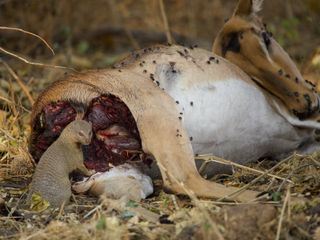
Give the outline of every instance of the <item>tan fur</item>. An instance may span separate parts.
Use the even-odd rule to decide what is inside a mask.
[[[152,179],[148,176],[144,174],[140,170],[138,165],[130,163],[132,164],[125,164],[116,166],[105,172],[99,172],[72,185],[72,190],[78,193],[82,193],[89,192],[91,195],[99,197],[103,195],[109,198],[117,199],[124,198],[128,200],[133,200],[138,202],[144,199],[148,196],[153,193],[153,188]]]
[[[107,181],[105,181],[100,184],[96,184],[90,189],[90,193],[92,193],[97,196],[105,195],[109,197],[110,198],[117,199],[121,199],[119,198],[124,197],[130,200],[137,201],[137,202],[141,201],[141,190],[139,182],[136,179],[127,177],[126,178],[120,177],[115,177],[113,178],[112,178]]]
[[[244,81],[251,82],[250,78],[240,69],[223,58],[214,54],[208,55],[208,51],[200,48],[195,48],[191,49],[187,47],[183,47],[178,45],[167,46],[161,45],[157,45],[152,47],[136,51],[118,63],[116,63],[114,67],[118,69],[129,69],[135,72],[139,73],[148,77],[156,72],[158,66],[164,64],[173,63],[179,69],[185,71],[189,69],[195,74],[202,73],[211,74],[210,81],[222,81],[227,78],[237,78],[241,77]],[[202,77],[194,77],[191,82],[187,83],[186,88],[197,84],[207,83],[208,79]],[[207,62],[210,56],[215,57],[216,60],[219,60],[219,64],[213,64],[208,65]]]
[[[286,52],[280,46],[270,35],[260,19],[255,15],[259,5],[258,1],[244,0],[240,0],[237,8],[234,14],[223,27],[216,38],[213,47],[213,52],[225,58],[238,66],[250,76],[261,87],[282,101],[291,114],[302,120],[311,119],[320,119],[319,112],[319,108],[318,95],[314,86],[305,81],[297,68]],[[240,45],[239,51],[225,51],[225,49],[235,35]],[[270,41],[268,48],[263,39],[263,35],[267,35]]]
[[[263,2],[263,0],[240,0],[235,10],[234,15],[243,16],[248,16],[253,15],[257,13],[261,10]]]
[[[72,171],[77,170],[81,171],[85,175],[90,175],[90,173],[84,165],[83,160],[83,154],[79,144],[89,144],[92,136],[91,123],[81,120],[75,120],[68,125],[62,132],[60,136],[45,152],[42,156],[37,166],[31,183],[27,201],[30,205],[32,194],[39,194],[44,199],[48,201],[52,207],[57,207],[62,206],[63,202],[67,203],[71,195],[71,184],[69,180],[69,175]]]
[[[32,123],[45,105],[53,101],[62,100],[71,100],[84,103],[89,103],[92,98],[104,93],[110,93],[120,98],[128,107],[135,118],[142,142],[144,152],[152,154],[155,158],[160,168],[165,188],[171,192],[183,194],[193,192],[198,196],[216,198],[223,197],[234,192],[237,188],[223,186],[223,185],[207,181],[202,178],[197,171],[193,157],[192,147],[186,132],[178,118],[179,114],[177,110],[174,100],[157,87],[148,78],[129,69],[115,70],[93,71],[76,75],[70,76],[65,79],[54,84],[45,91],[38,99],[33,108]],[[254,199],[257,193],[252,191],[246,191],[235,198],[240,201],[246,201]],[[180,131],[181,137],[176,136],[177,128]]]

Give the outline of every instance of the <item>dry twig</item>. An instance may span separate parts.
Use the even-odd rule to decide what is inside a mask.
[[[0,26],[0,30],[4,30],[15,31],[21,32],[35,37],[39,39],[40,39],[40,41],[44,43],[48,49],[52,52],[53,55],[55,55],[55,53],[51,46],[40,36],[34,33],[24,30],[20,28],[10,27]]]
[[[0,46],[0,51],[6,54],[16,58],[30,65],[38,66],[42,67],[46,67],[60,69],[66,69],[71,70],[77,72],[74,68],[67,67],[63,66],[47,64],[41,63],[30,61],[22,57],[7,50],[1,47]]]
[[[290,197],[290,187],[288,187],[284,201],[281,211],[280,217],[277,229],[276,240],[279,240],[280,238],[281,229],[283,221],[285,210]]]
[[[173,40],[172,35],[171,35],[169,26],[166,13],[165,11],[165,7],[163,1],[164,0],[159,0],[160,9],[161,13],[164,26],[164,28],[166,35],[168,43],[172,44],[173,42]]]
[[[214,162],[226,165],[234,166],[239,168],[247,170],[253,172],[261,174],[265,174],[266,172],[248,167],[240,164],[238,164],[229,160],[227,160],[214,156],[200,155],[196,157],[195,156],[195,160],[203,160],[206,162]],[[273,174],[267,173],[266,175],[277,179],[291,183],[293,183],[292,181],[286,178],[281,177]]]
[[[28,88],[19,77],[7,63],[0,59],[0,62],[3,64],[10,74],[17,82],[20,87],[27,97],[31,105],[31,107],[34,103],[35,102],[32,96],[31,96],[30,92]]]
[[[180,181],[173,175],[159,162],[157,162],[158,166],[167,173],[169,177],[173,179],[176,183],[180,185],[181,187],[185,192],[191,199],[199,209],[210,224],[213,229],[214,232],[219,240],[223,240],[224,238],[210,216],[209,212],[208,211],[199,200],[192,190],[186,188],[186,187],[183,182]]]
[[[227,198],[234,197],[238,196],[240,194],[244,191],[248,189],[251,186],[260,180],[260,179],[268,174],[277,168],[284,163],[290,160],[291,160],[292,156],[289,156],[289,157],[281,161],[277,164],[268,170],[263,174],[256,178],[255,179],[244,186],[240,188],[240,189],[229,195],[225,197],[219,199],[216,201],[221,201]]]

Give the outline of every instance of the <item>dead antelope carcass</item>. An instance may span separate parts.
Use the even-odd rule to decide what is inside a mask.
[[[195,154],[211,154],[240,163],[252,162],[264,157],[271,157],[278,158],[297,150],[303,153],[311,152],[320,147],[315,134],[315,130],[320,128],[319,99],[315,86],[304,80],[295,64],[276,41],[258,16],[258,11],[262,6],[262,1],[240,0],[231,18],[225,23],[214,42],[213,49],[214,55],[202,49],[190,47],[173,46],[169,47],[161,46],[143,49],[135,52],[114,66],[119,69],[129,69],[137,73],[145,75],[175,100],[183,125],[187,131]],[[212,165],[207,168],[205,172],[208,177],[212,176],[217,170],[216,166]]]
[[[115,65],[116,69],[92,72],[71,76],[49,87],[39,98],[34,107],[32,123],[31,153],[37,159],[68,122],[75,118],[79,111],[84,111],[84,119],[93,122],[96,136],[89,148],[85,149],[87,167],[99,170],[107,170],[110,164],[122,164],[142,151],[155,157],[160,168],[165,186],[175,192],[180,193],[190,189],[198,196],[216,197],[223,195],[224,190],[233,191],[216,184],[207,182],[200,178],[195,168],[192,154],[214,154],[241,163],[253,161],[266,156],[277,157],[303,147],[320,146],[316,143],[313,133],[320,128],[319,117],[319,98],[313,86],[303,80],[298,70],[290,58],[271,36],[256,15],[261,1],[240,0],[234,14],[219,33],[213,48],[216,55],[198,48],[177,46],[156,46],[136,51],[124,60]],[[216,170],[212,167],[206,171],[209,176]],[[243,195],[243,199],[252,196],[253,192]],[[105,145],[111,151],[103,151]]]
[[[128,69],[119,70],[96,71],[70,76],[63,80],[55,83],[41,94],[34,106],[32,114],[32,131],[30,141],[30,151],[35,158],[42,153],[51,140],[57,136],[66,123],[73,120],[81,107],[85,112],[84,119],[89,118],[90,114],[95,135],[103,128],[116,123],[126,128],[133,138],[139,142],[144,153],[152,155],[158,163],[166,189],[175,193],[187,193],[192,192],[199,196],[218,198],[223,197],[234,192],[236,188],[225,186],[204,180],[199,174],[195,166],[191,144],[187,133],[181,123],[175,101],[166,94],[147,78]],[[131,153],[127,154],[119,149],[115,149],[121,151],[100,151],[103,143],[96,138],[97,143],[93,140],[91,146],[85,154],[85,163],[87,167],[99,170],[106,170],[108,160],[114,164],[119,164],[131,157]],[[252,191],[246,191],[235,199],[242,201],[247,201],[255,198],[256,193]],[[106,113],[97,101],[100,101],[102,105],[112,106]],[[98,159],[92,159],[92,154],[96,154]],[[98,162],[104,157],[105,163]],[[96,121],[95,117],[104,120]]]

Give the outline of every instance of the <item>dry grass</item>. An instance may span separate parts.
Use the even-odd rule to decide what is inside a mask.
[[[3,156],[0,161],[1,169],[1,181],[0,200],[4,199],[5,203],[0,201],[0,238],[13,239],[86,239],[90,238],[103,239],[205,239],[253,239],[258,236],[262,239],[274,239],[277,232],[284,239],[287,234],[296,239],[312,239],[313,234],[319,226],[319,205],[320,183],[319,158],[317,154],[305,157],[293,154],[286,162],[273,169],[271,177],[260,172],[267,172],[273,162],[263,162],[249,166],[260,171],[257,173],[245,168],[236,168],[236,173],[232,176],[224,176],[216,177],[215,181],[229,185],[241,187],[251,183],[251,188],[270,192],[270,202],[242,204],[218,202],[207,200],[193,200],[164,193],[161,189],[161,182],[156,183],[157,190],[154,196],[140,203],[131,202],[126,205],[120,201],[114,201],[107,199],[99,200],[88,196],[74,196],[73,202],[62,211],[50,211],[39,213],[24,210],[21,202],[32,173],[33,165],[26,151],[26,134],[18,136],[14,133],[14,129],[8,129],[2,126],[0,131],[6,134],[1,139],[1,143],[5,145],[2,151]],[[244,225],[251,230],[247,232],[237,226]],[[265,220],[261,220],[260,211],[264,211],[263,216],[268,216]],[[251,213],[246,215],[240,210],[249,206],[245,211]],[[253,180],[260,176],[264,176],[257,181]],[[23,125],[18,131],[24,132]],[[159,215],[162,221],[156,221]],[[291,181],[294,183],[287,183],[286,179]],[[304,197],[298,201],[296,197]],[[259,218],[261,222],[255,223]],[[10,124],[10,118],[6,120]],[[235,221],[239,225],[234,225]]]
[[[32,212],[24,209],[22,201],[33,172],[34,164],[27,151],[27,138],[29,131],[28,120],[29,112],[24,108],[30,108],[30,103],[24,93],[12,86],[13,94],[8,96],[7,101],[1,101],[3,109],[0,113],[0,212],[0,238],[13,239],[84,239],[92,238],[101,239],[252,239],[276,239],[277,235],[284,239],[289,236],[295,239],[311,239],[319,227],[320,185],[320,157],[318,153],[308,156],[293,155],[279,163],[265,160],[245,167],[234,164],[222,159],[206,156],[201,159],[232,165],[236,171],[234,175],[230,176],[221,175],[215,177],[214,181],[233,186],[269,192],[270,202],[239,204],[234,203],[176,196],[164,193],[161,189],[161,181],[156,181],[156,192],[152,197],[140,203],[126,203],[104,199],[100,200],[87,196],[74,196],[72,203],[63,210],[47,211],[40,213]],[[30,89],[38,87],[29,84]],[[239,224],[245,225],[239,229]],[[264,218],[261,217],[262,211]]]
[[[10,26],[20,22],[19,26],[38,33],[50,42],[56,45],[57,55],[48,57],[47,52],[34,41],[10,35],[4,35],[10,39],[20,39],[14,43],[4,40],[5,49],[14,49],[37,60],[28,62],[47,62],[39,67],[23,64],[15,60],[3,58],[0,69],[0,239],[197,239],[313,239],[320,231],[320,153],[315,153],[309,156],[302,156],[295,154],[279,162],[265,160],[244,167],[219,158],[208,156],[201,158],[233,166],[236,172],[232,175],[218,175],[212,180],[226,185],[269,192],[269,202],[254,202],[245,204],[184,197],[163,193],[160,180],[155,182],[156,190],[153,196],[139,203],[115,201],[79,195],[74,196],[70,205],[56,211],[32,212],[23,208],[22,202],[34,169],[34,163],[27,150],[27,138],[30,130],[29,125],[30,109],[39,92],[65,71],[64,69],[46,69],[45,65],[60,65],[80,69],[108,65],[122,56],[123,50],[119,54],[119,49],[110,51],[108,45],[110,38],[109,34],[100,47],[94,45],[98,37],[86,38],[91,43],[87,51],[78,46],[83,32],[87,35],[108,23],[125,28],[125,40],[129,39],[129,48],[136,48],[142,43],[135,39],[134,31],[140,27],[148,31],[159,29],[180,33],[189,37],[205,39],[203,46],[209,47],[213,34],[231,11],[235,1],[175,1],[171,4],[164,0],[168,27],[163,27],[163,16],[159,11],[158,0],[148,1],[128,1],[96,0],[91,3],[97,10],[95,16],[88,14],[88,3],[80,0],[81,4],[74,1],[43,1],[31,0],[29,4],[12,1],[0,5],[4,13],[0,18],[4,24]],[[319,65],[317,61],[319,55],[315,53],[304,65],[307,73],[319,80]],[[301,8],[301,1],[285,10],[285,15],[300,14],[308,7]],[[304,58],[309,55],[309,50],[318,47],[311,42],[303,53]],[[274,16],[272,25],[278,26],[280,20]],[[105,14],[106,6],[119,14],[111,13]],[[70,27],[73,34],[62,31],[65,26]],[[287,45],[294,48],[296,43],[294,38]],[[317,7],[317,2],[310,0],[305,2]],[[272,13],[277,15],[277,7]],[[211,29],[212,22],[217,23]],[[56,38],[63,35],[64,39]],[[276,29],[280,34],[282,29]]]

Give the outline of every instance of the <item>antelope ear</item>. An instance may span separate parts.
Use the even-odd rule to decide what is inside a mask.
[[[257,13],[261,10],[263,2],[263,0],[239,0],[237,7],[234,13],[234,16],[248,16],[253,15]]]

